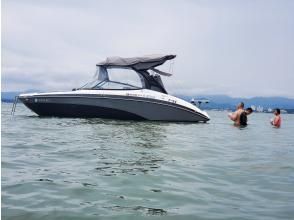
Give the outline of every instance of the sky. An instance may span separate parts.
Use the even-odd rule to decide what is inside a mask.
[[[29,90],[52,91],[62,91],[81,86],[92,79],[98,62],[109,56],[117,56],[128,57],[152,54],[177,54],[173,67],[173,77],[162,77],[168,93],[186,95],[209,94],[222,94],[236,97],[277,96],[294,97],[294,1],[290,0],[147,0],[37,0],[2,0],[1,40],[2,56],[1,65],[2,69],[1,78],[2,91],[24,91]]]

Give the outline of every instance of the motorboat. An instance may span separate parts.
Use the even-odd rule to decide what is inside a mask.
[[[27,107],[40,116],[69,117],[94,118],[103,118],[129,120],[143,120],[185,122],[206,122],[210,119],[207,113],[201,110],[196,106],[184,100],[168,94],[163,84],[161,76],[170,76],[173,74],[159,70],[157,67],[165,63],[166,61],[174,59],[177,55],[150,55],[148,56],[127,58],[117,57],[109,57],[104,61],[96,64],[97,68],[94,79],[90,82],[79,88],[64,92],[29,93],[19,95],[18,99]]]

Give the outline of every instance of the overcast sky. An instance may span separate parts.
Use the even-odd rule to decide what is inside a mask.
[[[95,70],[95,64],[108,56],[121,56],[128,57],[149,54],[176,54],[172,78],[163,77],[168,92],[179,94],[224,94],[232,96],[250,97],[255,96],[279,96],[294,97],[294,0],[180,0],[176,1],[168,0],[120,0],[113,1],[83,0],[2,0],[2,91],[44,90],[42,91],[65,90],[80,86],[91,79]]]

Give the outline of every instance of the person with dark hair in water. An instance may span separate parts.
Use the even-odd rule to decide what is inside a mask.
[[[253,111],[254,110],[250,107],[245,110],[247,115],[250,115]]]
[[[274,127],[279,128],[280,128],[281,124],[281,119],[282,121],[280,114],[280,109],[278,108],[276,109],[275,109],[274,113],[275,117],[271,119],[271,123]]]
[[[246,126],[247,124],[247,120],[248,122],[247,116],[251,114],[253,112],[252,108],[248,107],[250,108],[248,108],[244,111],[241,113],[240,118],[240,126]]]
[[[232,113],[228,114],[228,116],[233,122],[234,120],[234,125],[239,126],[240,124],[240,116],[241,114],[244,110],[244,104],[245,103],[241,102],[237,105],[236,110],[236,111]]]

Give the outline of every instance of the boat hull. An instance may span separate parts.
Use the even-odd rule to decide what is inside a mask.
[[[209,120],[209,118],[198,112],[177,104],[164,101],[149,99],[138,97],[101,96],[94,95],[92,96],[87,95],[81,96],[38,96],[19,97],[19,99],[30,109],[40,116],[70,117],[91,118],[103,118],[127,120],[141,120],[164,121],[191,122],[205,122]]]

